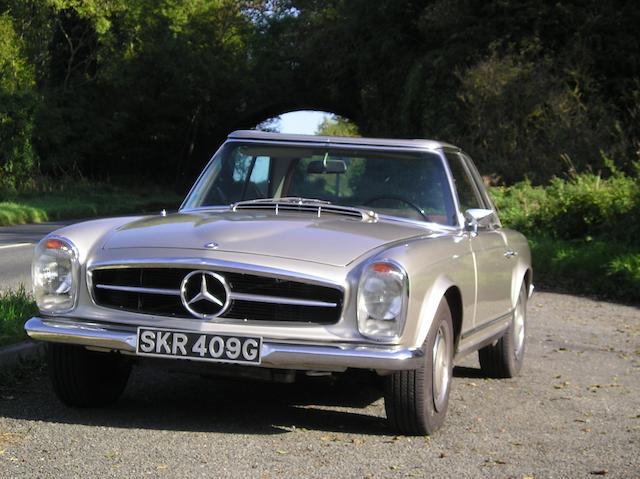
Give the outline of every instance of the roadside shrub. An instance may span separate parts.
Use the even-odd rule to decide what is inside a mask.
[[[614,240],[624,243],[637,243],[640,232],[640,182],[638,176],[632,177],[616,171],[608,179],[592,173],[577,174],[566,180],[554,177],[549,186],[533,186],[529,181],[521,182],[509,187],[497,187],[490,190],[504,224],[528,234],[549,236],[553,238],[568,240],[572,239],[599,238]]]
[[[0,346],[15,343],[27,338],[23,328],[25,321],[38,312],[35,302],[29,293],[25,289],[22,285],[15,291],[0,292]]]

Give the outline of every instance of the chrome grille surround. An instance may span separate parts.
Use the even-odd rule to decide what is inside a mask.
[[[344,287],[310,278],[251,270],[227,269],[215,265],[171,264],[129,263],[123,264],[101,264],[90,266],[87,270],[87,285],[93,303],[98,307],[173,318],[252,321],[270,321],[294,323],[335,324],[340,320],[344,299]],[[180,283],[185,276],[194,271],[210,272],[223,276],[230,286],[230,306],[224,313],[215,318],[196,317],[185,309],[182,303]]]

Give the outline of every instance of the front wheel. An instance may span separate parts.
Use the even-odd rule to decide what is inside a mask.
[[[125,387],[131,371],[131,363],[120,355],[115,353],[101,353],[90,351],[82,347],[63,344],[49,343],[48,348],[48,366],[51,382],[56,395],[65,405],[75,407],[103,407],[112,404],[119,398]]]
[[[482,372],[488,377],[501,378],[510,378],[516,376],[520,371],[523,365],[525,350],[526,316],[526,311],[527,295],[526,286],[523,282],[519,295],[517,303],[514,309],[512,321],[509,327],[502,336],[495,344],[484,347],[479,350],[479,360]]]
[[[453,325],[450,309],[446,299],[443,299],[438,308],[431,328],[424,343],[423,348],[425,353],[423,363],[419,369],[396,372],[385,378],[385,406],[388,422],[391,428],[402,434],[411,435],[431,435],[441,427],[447,412],[453,365]]]

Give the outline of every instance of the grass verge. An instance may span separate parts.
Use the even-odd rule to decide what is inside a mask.
[[[640,248],[603,240],[563,240],[541,237],[529,237],[533,260],[534,282],[546,288],[584,294],[591,294],[603,298],[636,303],[640,302]]]
[[[149,192],[125,190],[113,187],[101,185],[84,185],[84,186],[38,194],[18,195],[0,203],[0,226],[42,222],[47,221],[138,213],[156,212],[162,209],[173,210],[179,208],[182,198],[172,192],[160,191]]]
[[[39,311],[30,293],[29,295],[22,286],[16,291],[12,291],[0,292],[0,347],[19,342],[27,338],[26,334],[23,327],[25,322]]]

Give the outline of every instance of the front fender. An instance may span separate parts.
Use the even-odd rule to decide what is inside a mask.
[[[421,347],[425,340],[432,325],[437,309],[447,290],[455,285],[454,280],[445,274],[442,274],[436,278],[432,285],[423,297],[417,320],[418,324],[414,336],[410,341],[412,346],[417,347]]]

